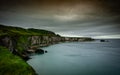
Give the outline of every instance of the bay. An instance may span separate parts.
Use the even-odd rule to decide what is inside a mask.
[[[32,59],[26,62],[29,64],[34,68],[38,75],[120,75],[120,40],[118,39],[110,40],[109,38],[108,42],[100,42],[100,40],[93,41],[89,42],[71,42],[61,43],[54,45],[50,45],[52,46],[41,48],[48,51],[48,53],[42,54],[36,54],[31,56]]]

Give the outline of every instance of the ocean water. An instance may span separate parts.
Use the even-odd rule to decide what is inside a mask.
[[[120,40],[109,40],[109,42],[101,42],[98,40],[90,42],[71,42],[61,43],[54,45],[50,45],[52,46],[41,48],[48,51],[49,52],[42,55],[38,54],[36,54],[32,55],[30,60],[28,61],[27,62],[34,68],[38,75],[120,75]]]

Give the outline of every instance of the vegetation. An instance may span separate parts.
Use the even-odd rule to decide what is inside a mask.
[[[47,36],[58,36],[53,32],[49,31],[40,29],[32,29],[34,28],[26,29],[18,27],[7,26],[1,25],[0,26],[0,37],[4,37],[9,36],[16,44],[14,45],[15,49],[17,49],[19,54],[21,54],[26,51],[24,50],[27,49],[27,48],[30,44],[29,40],[28,42],[28,37],[31,36],[44,36],[42,35]],[[35,71],[22,59],[18,56],[15,55],[10,52],[7,48],[0,46],[0,75],[35,75]]]
[[[30,29],[26,29],[31,33],[37,35],[49,35],[50,37],[50,35],[54,36],[55,34],[56,33],[49,31],[40,29],[28,28]]]
[[[31,67],[24,61],[19,57],[14,55],[13,54],[9,52],[9,50],[5,48],[0,46],[0,75],[35,75],[35,71],[31,68],[33,67]]]
[[[20,36],[14,39],[18,42],[17,43],[16,48],[20,54],[24,52],[30,44],[29,42],[31,41],[28,41],[28,36],[22,35],[24,36]]]
[[[4,37],[9,36],[15,43],[14,47],[18,50],[18,53],[22,55],[23,51],[24,53],[26,48],[27,50],[27,48],[30,44],[29,40],[28,42],[28,37],[31,36],[44,36],[42,35],[47,36],[58,36],[53,32],[49,31],[40,29],[32,29],[34,28],[26,29],[18,27],[7,26],[1,25],[0,26],[0,37]],[[11,53],[10,52],[8,49],[1,46],[0,47],[0,75],[35,75],[35,71],[22,59],[18,56],[14,55]]]
[[[6,35],[10,36],[14,36],[25,35],[45,35],[49,36],[47,35],[51,36],[55,36],[55,33],[50,31],[39,29],[34,29],[32,28],[28,29],[24,29],[19,27],[15,27],[9,26],[0,25],[0,36]]]
[[[49,31],[40,29],[34,29],[32,28],[26,29],[19,27],[8,26],[0,25],[0,36],[8,36],[13,37],[11,38],[17,42],[16,48],[19,52],[20,53],[24,52],[24,51],[26,48],[30,43],[28,40],[28,37],[31,36],[44,36],[42,35],[47,36],[58,36],[53,32]]]

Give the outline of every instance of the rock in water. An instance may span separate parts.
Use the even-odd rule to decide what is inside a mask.
[[[46,54],[48,51],[45,51]]]
[[[44,50],[40,49],[36,49],[35,53],[44,54]]]
[[[105,40],[100,40],[100,42],[105,42]]]

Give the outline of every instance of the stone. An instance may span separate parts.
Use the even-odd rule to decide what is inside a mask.
[[[36,49],[35,53],[44,54],[44,50],[40,49]]]
[[[105,40],[100,40],[100,42],[105,42]]]
[[[48,51],[45,51],[46,54]]]

